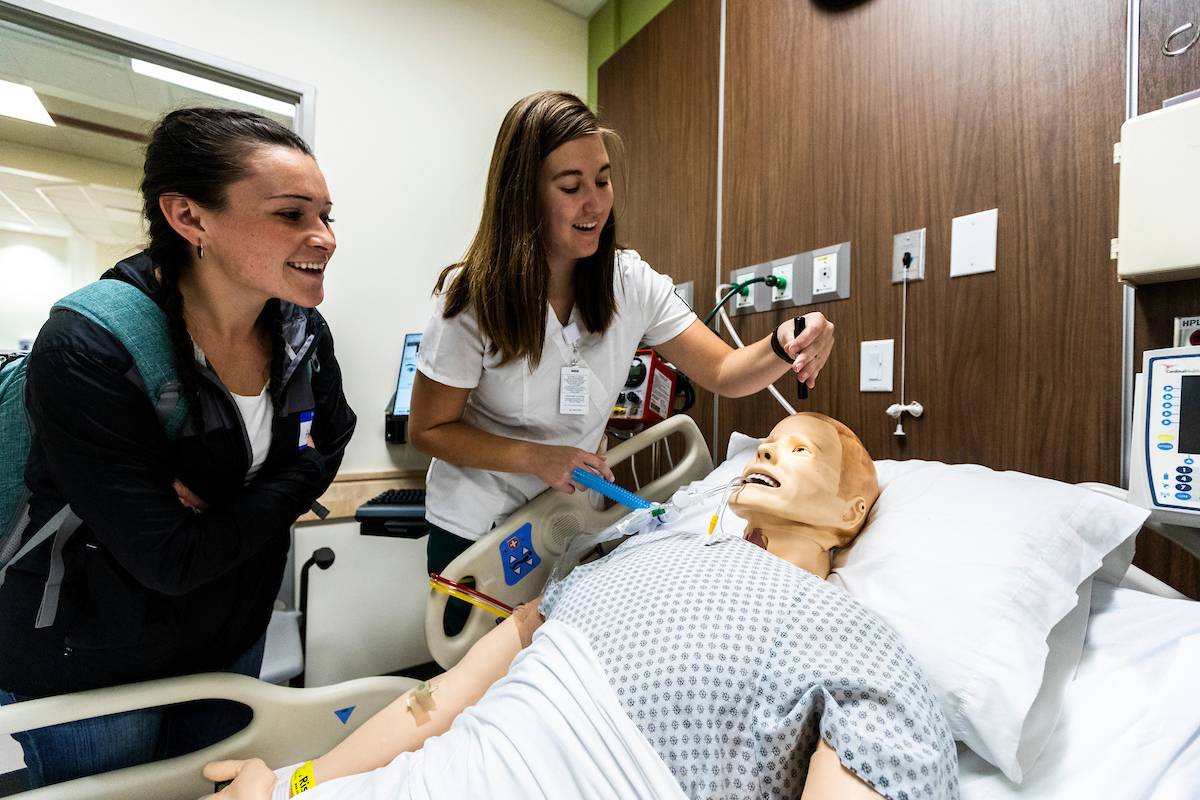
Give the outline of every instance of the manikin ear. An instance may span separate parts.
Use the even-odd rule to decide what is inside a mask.
[[[159,197],[159,206],[168,223],[179,235],[193,246],[202,244],[205,231],[200,218],[202,211],[201,207],[192,200],[180,194],[164,194]]]
[[[868,510],[867,503],[863,497],[855,497],[847,503],[842,519],[850,530],[857,530],[863,523]]]

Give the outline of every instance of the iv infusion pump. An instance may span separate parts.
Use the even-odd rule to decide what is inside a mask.
[[[1147,351],[1143,354],[1143,371],[1136,378],[1131,448],[1129,501],[1151,510],[1154,518],[1160,521],[1190,527],[1200,527],[1200,347],[1182,347]]]

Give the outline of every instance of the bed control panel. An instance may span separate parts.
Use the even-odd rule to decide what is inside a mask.
[[[1185,524],[1200,526],[1200,487],[1196,484],[1200,473],[1200,346],[1146,351],[1135,400],[1134,443],[1131,454],[1131,490],[1141,484],[1137,494],[1146,507],[1197,516]]]

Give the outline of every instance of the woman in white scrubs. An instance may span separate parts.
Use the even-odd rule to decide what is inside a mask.
[[[430,571],[439,571],[498,522],[547,487],[572,493],[571,470],[580,466],[611,480],[612,474],[598,448],[638,344],[653,347],[701,386],[721,396],[738,397],[758,392],[790,369],[810,388],[833,347],[833,325],[821,313],[806,314],[804,331],[796,338],[791,318],[766,338],[735,351],[702,323],[674,292],[671,279],[654,271],[635,251],[616,249],[610,161],[605,139],[615,137],[575,95],[546,91],[527,96],[508,110],[495,142],[480,225],[462,262],[443,270],[435,289],[437,307],[424,335],[412,397],[410,432],[414,446],[434,457],[427,476],[428,561]],[[456,632],[461,623],[447,619],[448,632]]]

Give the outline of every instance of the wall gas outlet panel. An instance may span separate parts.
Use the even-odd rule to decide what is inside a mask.
[[[725,304],[730,317],[785,308],[807,306],[816,303],[850,298],[850,242],[840,244],[776,259],[749,267],[741,267],[730,271],[726,283],[739,282],[751,277],[782,276],[789,279],[782,290],[762,284],[754,284],[750,289],[751,297],[733,298]]]

